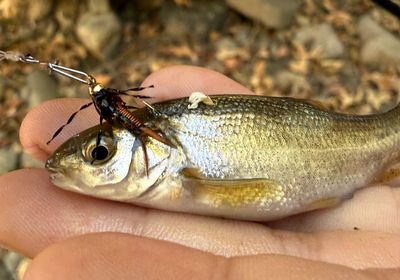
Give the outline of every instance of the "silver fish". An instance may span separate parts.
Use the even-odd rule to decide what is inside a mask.
[[[105,199],[127,202],[142,206],[173,211],[247,220],[268,221],[303,212],[335,205],[352,195],[354,191],[378,180],[388,166],[400,157],[400,106],[386,113],[367,116],[346,115],[327,111],[306,101],[297,99],[242,95],[212,96],[213,105],[199,104],[198,108],[188,109],[188,99],[184,98],[153,104],[153,108],[138,109],[135,113],[151,128],[159,128],[177,147],[173,148],[150,138],[146,142],[149,166],[149,172],[146,177],[142,148],[137,138],[124,128],[106,126],[98,153],[101,157],[91,164],[99,127],[93,127],[73,137],[57,149],[47,162],[46,167],[50,170],[53,183],[67,190]]]

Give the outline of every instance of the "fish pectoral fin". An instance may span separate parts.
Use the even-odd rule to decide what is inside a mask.
[[[255,207],[260,206],[267,205],[274,202],[280,201],[285,195],[283,186],[274,180],[266,179],[249,179],[227,180],[220,180],[190,177],[184,176],[183,183],[183,187],[191,192],[195,199],[200,202],[214,207],[218,207],[222,206],[227,207],[242,207],[251,206]]]
[[[318,100],[313,100],[305,99],[307,100],[303,100],[307,103],[315,107],[320,110],[325,111],[331,111],[328,107],[327,105],[322,102]]]
[[[201,173],[201,172],[198,168],[194,168],[186,167],[188,168],[184,168],[180,171],[181,175],[183,175],[184,178],[203,179],[205,179],[205,178]]]

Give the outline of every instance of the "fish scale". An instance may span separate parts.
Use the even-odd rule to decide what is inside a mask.
[[[86,173],[79,174],[87,179],[76,181],[77,174],[67,169],[73,164],[64,160],[71,151],[71,140],[58,149],[52,158],[57,160],[48,165],[53,172],[53,181],[64,188],[102,198],[122,201],[159,209],[248,220],[271,220],[302,212],[331,206],[350,196],[356,190],[370,184],[391,164],[399,158],[400,134],[400,107],[385,113],[367,116],[348,115],[327,111],[304,100],[261,96],[237,95],[212,96],[214,105],[199,104],[198,108],[189,109],[187,98],[179,99],[153,104],[153,109],[145,107],[134,112],[151,128],[160,129],[177,147],[169,147],[153,139],[148,139],[146,144],[150,161],[148,178],[143,173],[142,159],[143,152],[140,146],[128,147],[111,147],[117,150],[124,149],[126,157],[132,157],[128,174],[121,177],[119,182],[86,188],[84,181],[91,182],[91,172],[85,160],[80,157],[82,144],[73,151],[75,160]],[[97,128],[92,128],[91,132],[83,132],[77,141],[91,142]],[[115,137],[121,134],[122,128],[110,127]],[[109,163],[105,160],[104,167]]]

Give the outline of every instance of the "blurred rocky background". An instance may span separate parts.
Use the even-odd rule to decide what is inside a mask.
[[[137,87],[147,75],[169,65],[185,64],[202,66],[219,71],[252,89],[257,94],[317,99],[333,110],[349,113],[368,114],[385,111],[397,104],[400,89],[400,21],[368,0],[219,0],[136,0],[126,1],[88,0],[84,1],[72,0],[0,0],[0,50],[13,50],[31,54],[43,60],[58,60],[64,65],[91,73],[101,82],[115,88]],[[19,168],[30,167],[42,167],[43,163],[35,161],[22,151],[18,138],[18,130],[24,115],[33,107],[48,99],[60,97],[88,97],[85,86],[65,78],[50,76],[47,72],[32,65],[5,61],[1,61],[0,74],[0,174]],[[14,253],[0,249],[0,280],[18,279],[29,261]]]

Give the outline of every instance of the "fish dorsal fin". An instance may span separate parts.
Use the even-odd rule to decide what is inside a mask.
[[[318,100],[314,100],[304,99],[304,102],[309,104],[315,107],[320,110],[325,111],[331,111],[327,106],[327,105],[322,102]]]
[[[229,207],[246,207],[250,206],[255,207],[268,203],[280,201],[284,195],[284,189],[277,181],[262,178],[260,179],[249,179],[221,180],[192,177],[189,172],[189,176],[183,175],[183,187],[191,193],[197,201],[216,207],[222,206]]]

